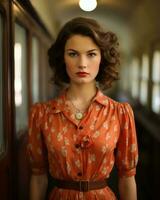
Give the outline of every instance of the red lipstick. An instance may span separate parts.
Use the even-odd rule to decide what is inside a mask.
[[[76,74],[80,77],[84,77],[90,74],[87,73],[85,72],[77,72]]]

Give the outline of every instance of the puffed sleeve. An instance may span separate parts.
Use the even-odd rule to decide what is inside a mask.
[[[116,158],[116,165],[118,169],[118,173],[120,177],[125,176],[125,177],[134,176],[136,173],[136,167],[138,160],[138,147],[137,142],[136,129],[135,124],[133,111],[131,107],[128,103],[119,103],[118,109],[118,113],[120,126],[120,132],[118,141],[117,145],[116,154],[115,160]]]
[[[29,120],[28,135],[28,139],[27,152],[31,169],[32,173],[37,175],[42,174],[47,172],[48,163],[47,160],[47,152],[46,147],[43,136],[42,132],[41,127],[42,122],[44,113],[44,108],[42,104],[37,103],[32,106],[30,111]]]

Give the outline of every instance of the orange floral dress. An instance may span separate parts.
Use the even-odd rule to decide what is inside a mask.
[[[125,176],[126,177],[135,175],[138,158],[138,152],[136,135],[136,131],[133,112],[130,105],[127,103],[119,103],[106,96],[99,90],[98,90],[96,95],[82,120],[78,123],[74,116],[71,112],[65,98],[65,93],[63,93],[57,98],[44,103],[38,103],[33,105],[31,109],[29,120],[28,149],[28,153],[30,161],[32,173],[38,175],[45,173],[49,170],[52,177],[65,180],[89,180],[91,181],[102,180],[110,176],[109,175],[115,163],[117,165],[119,177]],[[83,192],[67,189],[53,188],[49,198],[51,200],[114,200],[117,198],[108,186],[102,189],[94,190]]]

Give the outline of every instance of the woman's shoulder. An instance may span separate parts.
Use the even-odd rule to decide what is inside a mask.
[[[46,101],[40,102],[36,102],[33,104],[32,105],[30,110],[33,112],[44,112],[49,109],[53,107],[55,107],[56,103],[57,103],[56,99],[51,99]]]
[[[113,107],[119,112],[117,113],[123,114],[121,113],[131,112],[132,114],[132,107],[130,103],[126,101],[122,102],[114,99],[106,95],[105,94],[105,98],[108,105],[109,103],[109,106]]]

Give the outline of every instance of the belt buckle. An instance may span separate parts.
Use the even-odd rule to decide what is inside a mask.
[[[83,180],[81,180],[80,183],[80,190],[81,192],[85,192],[89,191],[89,181]]]

